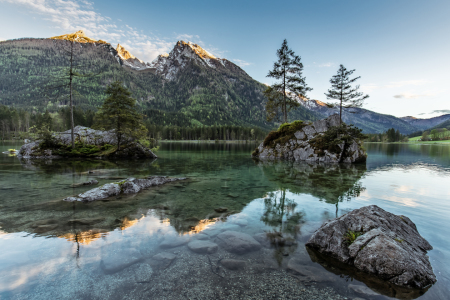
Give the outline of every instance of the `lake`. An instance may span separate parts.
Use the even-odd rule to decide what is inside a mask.
[[[2,154],[0,160],[0,299],[121,299],[125,298],[172,299],[341,299],[448,299],[450,283],[450,243],[447,231],[450,227],[450,145],[364,144],[368,154],[367,163],[362,165],[331,165],[285,162],[259,162],[251,159],[250,154],[256,145],[244,144],[162,143],[157,160],[76,160],[64,159],[41,161],[20,160],[16,157]],[[305,242],[322,223],[360,207],[374,204],[394,214],[408,216],[416,225],[420,233],[435,248],[428,253],[438,282],[426,291],[402,290],[334,266],[304,247]],[[165,175],[188,179],[149,189],[138,194],[89,203],[63,203],[63,198],[90,190],[93,186],[71,187],[75,184],[95,179],[101,184],[117,181],[130,177],[142,177],[150,175]],[[227,230],[238,231],[258,238],[262,245],[259,250],[238,254],[229,252],[219,246],[207,254],[194,252],[186,245],[195,240],[210,241],[213,246],[217,235]],[[14,142],[0,142],[0,152],[21,146]],[[295,263],[305,270],[302,275],[291,271]],[[283,244],[273,242],[279,235],[284,238]],[[219,207],[227,207],[226,212],[215,212]]]

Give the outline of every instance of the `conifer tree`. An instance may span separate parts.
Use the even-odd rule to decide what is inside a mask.
[[[146,137],[147,130],[142,120],[143,116],[136,110],[136,100],[130,97],[131,93],[120,81],[115,81],[107,87],[105,92],[108,96],[105,100],[101,108],[96,115],[96,123],[95,127],[105,130],[114,130],[117,140],[117,146],[119,151],[124,138],[140,139]]]
[[[356,69],[348,70],[341,64],[336,76],[335,74],[330,80],[332,88],[327,91],[329,92],[325,94],[328,100],[336,100],[340,102],[336,103],[328,103],[327,105],[330,107],[339,107],[340,124],[342,121],[342,110],[349,108],[355,108],[362,107],[363,101],[369,97],[369,95],[363,95],[363,93],[358,91],[360,87],[358,84],[354,88],[350,85],[360,78],[361,76],[350,79],[350,77]]]
[[[281,109],[285,124],[288,120],[287,115],[290,110],[299,106],[299,102],[291,96],[296,96],[302,98],[306,98],[306,93],[312,90],[312,88],[306,86],[305,77],[302,77],[303,65],[299,56],[295,55],[294,51],[289,48],[286,39],[285,39],[282,44],[281,48],[277,50],[278,61],[275,62],[272,70],[268,73],[267,77],[275,78],[278,82],[267,88],[264,94],[265,94],[268,99],[266,106],[267,118],[268,121],[272,121],[278,114],[278,109]]]

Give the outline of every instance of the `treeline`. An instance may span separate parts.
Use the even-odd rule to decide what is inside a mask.
[[[231,125],[220,125],[206,126],[191,124],[193,125],[185,126],[176,125],[180,121],[187,121],[182,119],[174,118],[174,125],[156,125],[150,114],[145,114],[144,121],[149,132],[149,137],[158,140],[263,140],[267,132],[258,127],[250,127]],[[40,128],[44,126],[52,131],[61,132],[70,129],[70,108],[61,108],[58,112],[32,113],[25,110],[8,107],[0,104],[0,138],[3,140],[25,138],[29,136],[29,132],[34,128]],[[91,110],[84,111],[80,108],[74,107],[74,125],[79,126],[92,127],[94,123],[95,112]]]
[[[421,136],[421,141],[426,141],[435,140],[433,141],[440,140],[450,140],[450,131],[445,128],[438,128],[430,131],[424,131]]]
[[[401,134],[399,130],[394,130],[396,129],[392,128],[387,130],[387,131],[383,133],[373,134],[367,134],[368,138],[367,137],[366,141],[371,142],[407,142],[408,140],[408,136]]]
[[[267,132],[257,127],[247,127],[227,125],[199,126],[187,126],[189,127],[173,126],[147,125],[147,129],[149,130],[149,137],[158,140],[230,140],[228,141],[237,140],[263,140],[267,134]]]

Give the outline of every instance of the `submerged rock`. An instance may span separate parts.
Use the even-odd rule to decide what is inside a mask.
[[[306,245],[315,249],[320,253],[331,256],[346,264],[354,266],[358,270],[371,274],[398,286],[424,289],[437,281],[426,253],[433,248],[419,233],[414,223],[408,218],[404,216],[398,216],[387,212],[375,205],[371,205],[356,210],[323,224],[310,238]]]
[[[246,265],[246,261],[242,260],[230,259],[223,259],[219,261],[224,267],[230,270],[236,270],[244,268]]]
[[[63,201],[73,202],[76,201],[87,202],[99,200],[104,199],[111,197],[116,196],[122,193],[127,194],[137,193],[143,189],[164,184],[167,183],[180,180],[184,180],[187,178],[169,178],[165,176],[151,176],[144,179],[129,178],[121,182],[112,183],[106,184],[102,186],[88,191],[78,195],[79,196],[65,198]]]
[[[261,246],[254,238],[247,234],[241,232],[231,231],[226,231],[217,235],[217,243],[226,250],[233,253],[240,254],[244,254],[248,252],[259,250]]]
[[[215,253],[218,249],[218,245],[212,242],[208,241],[197,240],[191,242],[187,245],[190,250],[197,253],[204,254],[210,254]]]
[[[108,252],[108,256],[101,258],[100,265],[103,271],[107,274],[115,273],[124,269],[134,264],[143,260],[143,257],[139,251],[135,249],[126,249],[126,250],[115,252]]]
[[[96,180],[89,180],[91,181],[81,183],[73,184],[72,183],[71,187],[79,187],[89,185],[97,185],[99,182]]]
[[[338,135],[337,129],[339,125],[339,115],[333,115],[325,119],[316,121],[310,124],[297,121],[277,131],[273,131],[266,137],[265,141],[258,146],[251,156],[264,160],[269,159],[288,159],[298,161],[303,161],[333,163],[341,162],[348,163],[365,162],[367,155],[362,147],[362,143],[358,137],[361,135],[358,129],[343,124]]]

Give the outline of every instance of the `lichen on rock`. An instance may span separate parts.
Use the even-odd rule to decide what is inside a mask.
[[[298,161],[304,161],[334,163],[354,163],[366,161],[367,155],[362,147],[362,140],[365,136],[361,132],[361,130],[344,123],[340,124],[338,115],[334,115],[325,119],[316,121],[312,123],[307,123],[300,121],[295,121],[290,124],[284,124],[276,131],[270,132],[264,141],[255,150],[252,154],[253,157],[261,159],[288,159]]]

